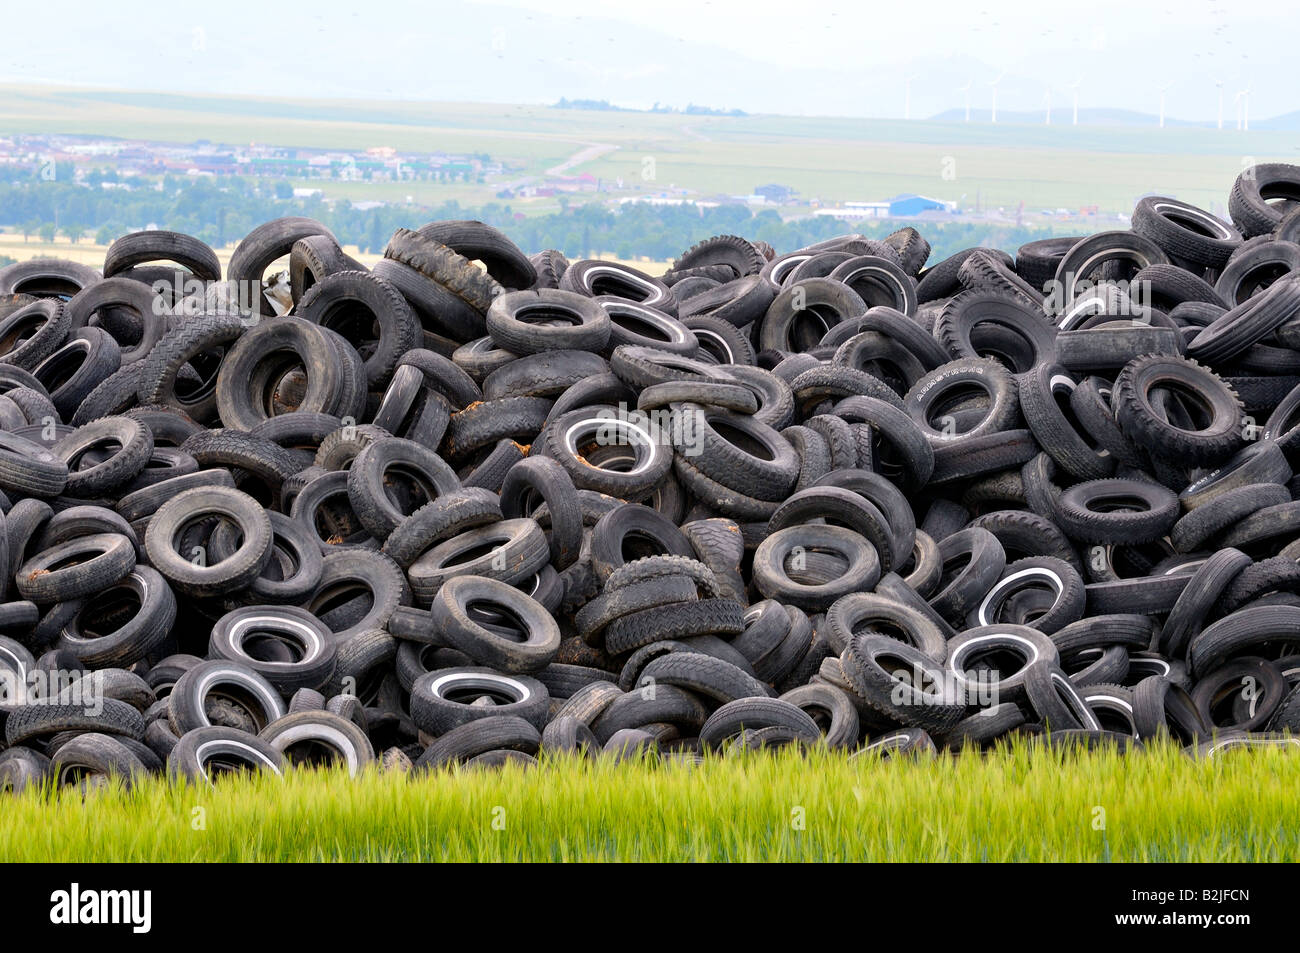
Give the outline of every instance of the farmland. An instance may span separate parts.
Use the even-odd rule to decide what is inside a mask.
[[[1110,753],[1059,753],[1020,744],[982,756],[888,761],[823,752],[767,754],[707,761],[702,765],[552,760],[533,770],[456,771],[415,777],[369,774],[355,781],[339,773],[293,772],[283,782],[265,775],[234,778],[213,789],[198,789],[155,779],[129,790],[98,790],[83,801],[72,788],[57,794],[29,791],[8,800],[0,824],[0,857],[8,861],[457,861],[591,860],[834,861],[1294,861],[1300,854],[1293,793],[1300,778],[1300,761],[1283,749],[1257,750],[1195,761],[1169,745],[1126,757]]]

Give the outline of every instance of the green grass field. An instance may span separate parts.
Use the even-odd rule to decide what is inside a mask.
[[[1153,190],[1222,211],[1232,179],[1251,161],[1295,161],[1297,147],[1292,133],[1204,129],[967,123],[763,115],[728,117],[557,109],[536,105],[325,100],[283,100],[0,85],[0,133],[74,133],[186,143],[197,140],[343,149],[386,145],[412,151],[485,152],[517,169],[484,184],[412,182],[366,188],[365,184],[311,181],[333,195],[435,204],[451,199],[470,205],[489,203],[506,182],[544,175],[593,146],[603,147],[565,170],[596,175],[618,195],[650,194],[672,189],[698,196],[745,194],[760,184],[775,182],[795,188],[801,197],[829,203],[884,199],[906,190],[960,203],[964,210],[1003,208],[1011,216],[1023,201],[1027,215],[1046,209],[1099,205],[1105,211],[1127,213],[1139,195]],[[520,210],[556,204],[550,197],[511,201]]]
[[[987,756],[887,761],[814,752],[803,759],[791,752],[707,761],[704,765],[554,761],[534,770],[458,771],[414,777],[372,774],[355,781],[333,773],[296,772],[282,782],[266,777],[239,778],[207,790],[154,781],[130,791],[108,788],[83,799],[71,790],[9,795],[0,811],[0,861],[533,861],[556,860],[645,861],[1294,861],[1300,854],[1295,791],[1300,778],[1300,760],[1279,750],[1243,751],[1199,762],[1168,746],[1127,757],[1016,746]]]

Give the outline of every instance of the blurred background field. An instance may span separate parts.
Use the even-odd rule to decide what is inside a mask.
[[[596,103],[549,105],[286,99],[0,84],[0,257],[29,258],[60,238],[77,244],[58,252],[88,264],[103,260],[86,244],[104,245],[119,233],[145,227],[169,227],[195,234],[222,249],[259,222],[285,214],[306,214],[329,223],[343,243],[377,256],[395,227],[440,218],[478,218],[501,227],[529,252],[555,246],[573,257],[637,258],[651,273],[699,238],[731,230],[768,241],[782,251],[844,231],[884,234],[905,223],[921,226],[940,256],[974,244],[1013,248],[1033,238],[1125,227],[1131,206],[1144,193],[1168,194],[1223,215],[1232,180],[1250,162],[1295,158],[1297,147],[1293,131],[1178,124],[1163,128],[1132,122],[1072,124],[1064,107],[1051,126],[1016,113],[997,123],[945,113],[935,119],[875,119],[637,111]]]

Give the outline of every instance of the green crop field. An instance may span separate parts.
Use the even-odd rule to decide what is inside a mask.
[[[71,133],[186,143],[198,140],[345,149],[385,146],[414,151],[485,152],[510,169],[487,183],[305,183],[346,198],[437,203],[452,199],[471,205],[492,201],[503,186],[526,177],[590,172],[608,189],[600,198],[654,194],[664,191],[696,197],[747,194],[759,184],[778,183],[796,189],[800,199],[831,203],[881,200],[908,190],[959,203],[964,212],[1002,209],[1007,217],[1049,209],[1099,206],[1106,213],[1126,213],[1140,194],[1159,191],[1221,212],[1231,180],[1251,161],[1295,160],[1298,148],[1293,133],[1181,127],[1087,126],[1042,125],[883,120],[756,115],[736,117],[561,109],[532,105],[264,99],[0,85],[0,134]],[[554,197],[513,201],[514,207],[555,206]],[[573,201],[592,200],[594,193],[580,193]]]
[[[527,860],[892,861],[1294,861],[1300,854],[1295,788],[1300,780],[1300,760],[1280,749],[1240,751],[1196,761],[1170,746],[1159,746],[1125,757],[1113,753],[1061,752],[1021,744],[987,754],[919,760],[786,752],[707,760],[704,764],[554,760],[534,769],[462,770],[416,776],[369,774],[357,781],[336,773],[293,772],[283,782],[268,776],[234,778],[208,790],[152,780],[128,792],[116,786],[89,793],[33,791],[7,796],[0,814],[0,861],[523,861]]]

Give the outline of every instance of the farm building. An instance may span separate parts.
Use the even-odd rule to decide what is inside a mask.
[[[904,193],[887,200],[874,202],[856,201],[845,202],[842,207],[823,208],[818,210],[813,214],[848,219],[877,218],[909,218],[928,211],[952,212],[956,210],[956,203],[948,202],[911,193]]]
[[[763,196],[766,201],[775,204],[788,204],[797,193],[793,188],[779,184],[773,183],[757,186],[753,194]]]
[[[913,216],[926,211],[951,211],[956,204],[911,193],[905,193],[888,200],[889,216],[895,218]]]
[[[847,202],[841,207],[823,208],[816,211],[814,215],[847,219],[868,218],[887,218],[890,214],[889,204],[885,202]]]

